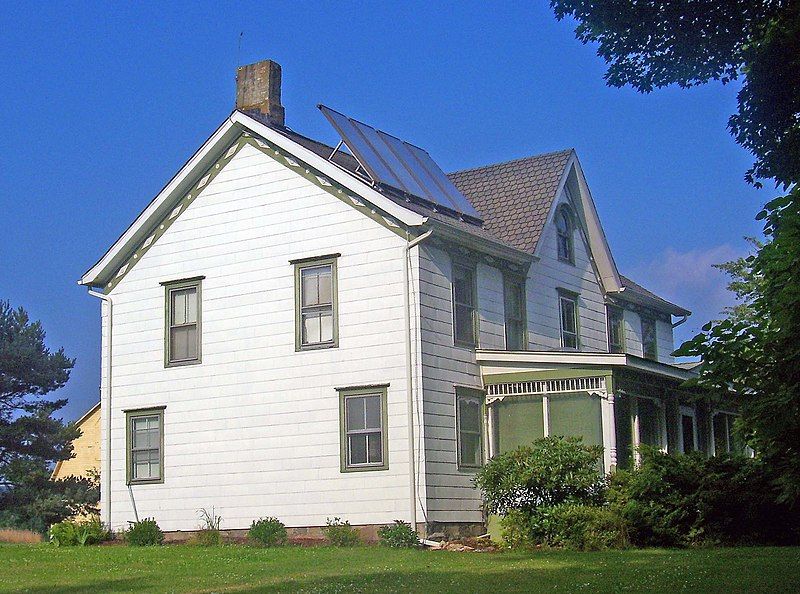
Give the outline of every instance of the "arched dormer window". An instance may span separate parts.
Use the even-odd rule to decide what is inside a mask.
[[[574,234],[574,221],[572,213],[568,206],[563,205],[557,210],[555,221],[557,233],[557,245],[558,259],[573,264],[575,263],[573,238]]]

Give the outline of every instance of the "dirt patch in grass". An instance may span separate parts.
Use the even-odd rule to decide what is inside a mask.
[[[41,534],[28,530],[6,529],[0,529],[0,542],[16,544],[31,544],[43,542],[43,538]]]

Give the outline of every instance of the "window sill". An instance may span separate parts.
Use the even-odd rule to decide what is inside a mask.
[[[153,484],[163,484],[164,480],[163,477],[158,479],[132,479],[127,481],[128,486],[140,485]]]
[[[331,343],[323,343],[304,345],[296,346],[295,352],[315,351],[329,349],[338,348],[338,342],[333,342]]]
[[[387,463],[382,465],[376,465],[372,466],[366,465],[362,466],[342,467],[340,470],[341,473],[368,472],[371,471],[382,471],[390,469]]]
[[[194,360],[181,361],[167,362],[165,364],[165,368],[183,367],[187,366],[198,365],[203,362],[199,359]]]

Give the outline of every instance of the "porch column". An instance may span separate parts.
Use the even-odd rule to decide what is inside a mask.
[[[606,397],[601,399],[601,407],[602,429],[604,452],[604,466],[605,472],[610,472],[617,464],[617,450],[614,405],[614,394],[609,392]]]

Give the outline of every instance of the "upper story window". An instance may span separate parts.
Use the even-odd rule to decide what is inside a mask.
[[[560,320],[561,336],[561,347],[567,349],[579,349],[579,329],[578,306],[578,297],[576,294],[567,292],[559,292],[559,299]]]
[[[555,221],[557,233],[557,245],[558,259],[573,264],[575,263],[573,238],[574,234],[574,224],[572,214],[568,206],[563,205],[557,210]]]
[[[294,261],[295,267],[296,325],[296,350],[300,350],[335,347],[338,345],[337,293],[337,272],[336,261],[337,255]]]
[[[476,276],[474,266],[454,262],[452,269],[452,295],[453,309],[454,341],[456,345],[472,347],[476,346],[477,327],[476,318]]]
[[[612,306],[607,306],[607,327],[609,353],[625,353],[624,328],[624,324],[623,309]]]
[[[647,359],[657,360],[657,339],[656,322],[654,318],[643,316],[641,318],[641,336],[643,352],[643,357]]]
[[[504,305],[506,350],[525,350],[527,346],[526,313],[526,302],[525,279],[521,277],[515,277],[505,276],[504,281]]]
[[[166,294],[166,325],[165,348],[165,363],[166,367],[200,363],[201,359],[201,283],[202,277],[172,282],[164,283]]]

